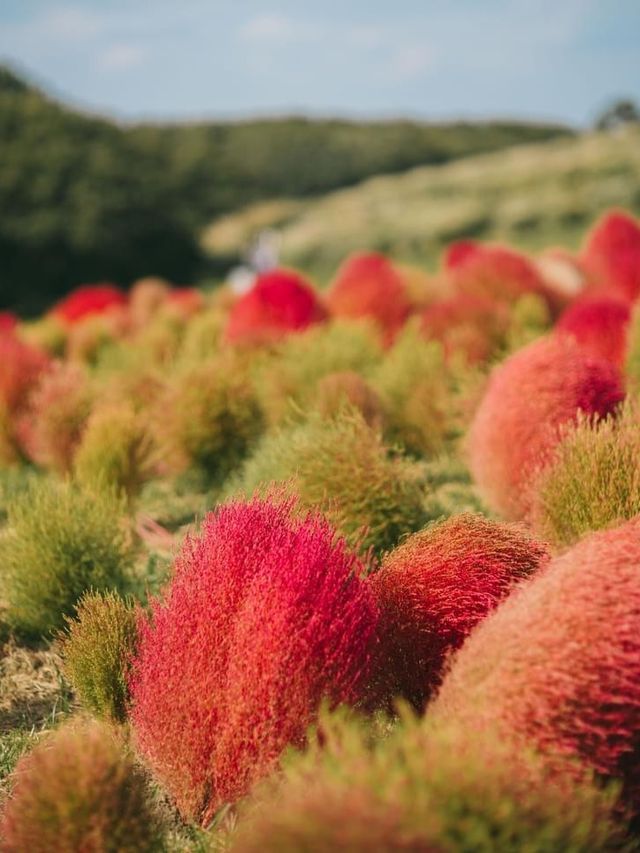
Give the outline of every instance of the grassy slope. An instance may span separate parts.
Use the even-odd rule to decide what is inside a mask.
[[[549,244],[576,245],[588,224],[604,209],[616,204],[640,213],[640,127],[611,134],[601,133],[516,147],[497,153],[479,155],[445,165],[417,168],[400,175],[371,178],[355,187],[331,193],[310,202],[281,200],[251,207],[216,222],[204,233],[203,244],[212,254],[240,255],[258,227],[277,226],[281,234],[283,262],[310,270],[322,278],[331,272],[348,251],[365,248],[382,250],[406,261],[434,263],[445,242],[464,237],[507,240],[520,247],[534,250]]]

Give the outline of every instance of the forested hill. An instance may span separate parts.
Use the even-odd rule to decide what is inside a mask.
[[[217,216],[258,200],[277,196],[304,197],[349,185],[375,174],[399,172],[420,164],[442,163],[471,154],[571,133],[566,127],[508,122],[432,124],[404,121],[366,122],[288,118],[190,124],[125,125],[68,108],[6,68],[0,68],[0,295],[2,306],[38,307],[81,281],[110,278],[125,284],[138,276],[155,272],[179,281],[191,281],[203,272],[196,238],[201,227]]]

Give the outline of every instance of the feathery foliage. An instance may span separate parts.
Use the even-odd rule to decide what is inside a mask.
[[[115,723],[124,723],[127,715],[128,687],[128,672],[137,641],[137,612],[132,602],[122,599],[117,592],[108,592],[102,593],[87,592],[79,601],[74,618],[66,617],[67,625],[65,632],[61,635],[64,672],[86,709],[97,716]]]
[[[32,636],[41,636],[64,626],[64,616],[72,614],[77,602],[84,592],[92,588],[96,590],[125,587],[132,550],[123,523],[124,505],[108,490],[97,491],[67,481],[57,482],[44,480],[33,482],[8,508],[8,524],[0,542],[0,587],[7,602],[6,619],[13,628]]]

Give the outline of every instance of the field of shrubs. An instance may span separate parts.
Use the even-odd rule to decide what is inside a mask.
[[[587,853],[640,850],[640,310],[640,221],[616,208],[586,228],[579,251],[550,248],[528,255],[507,245],[465,239],[448,245],[435,272],[376,253],[352,253],[322,288],[288,267],[263,273],[242,293],[224,284],[209,293],[148,277],[125,292],[108,283],[78,287],[35,321],[0,312],[0,851],[370,851]]]

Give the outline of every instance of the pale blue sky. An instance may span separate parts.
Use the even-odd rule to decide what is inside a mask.
[[[0,0],[0,57],[25,70],[73,103],[126,118],[184,118],[296,112],[300,113],[437,118],[510,116],[551,119],[586,125],[611,98],[621,95],[640,100],[640,0],[345,0],[119,0]]]

